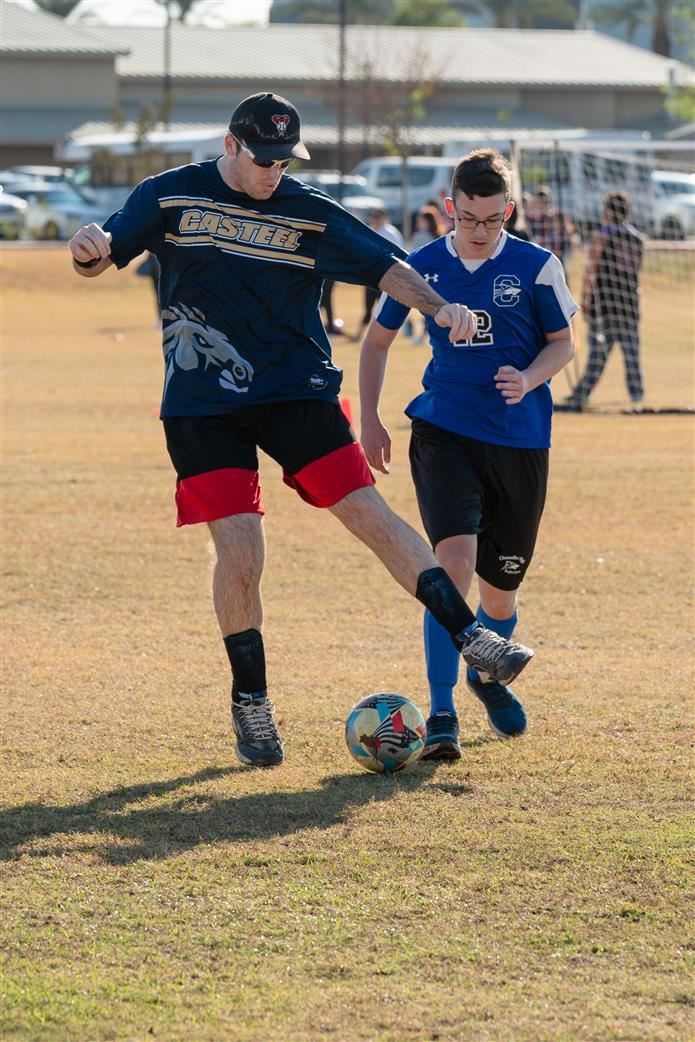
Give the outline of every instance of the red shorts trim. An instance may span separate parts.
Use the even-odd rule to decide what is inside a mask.
[[[178,511],[177,527],[215,520],[240,513],[264,514],[257,471],[238,468],[223,468],[178,480],[175,497]]]
[[[330,507],[355,490],[375,484],[375,480],[369,468],[363,448],[359,443],[354,442],[335,450],[309,464],[293,475],[283,474],[283,481],[297,492],[303,500],[316,507],[325,508]]]

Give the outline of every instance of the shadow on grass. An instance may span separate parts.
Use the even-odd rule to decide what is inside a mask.
[[[437,764],[421,763],[412,772],[394,775],[344,774],[325,777],[317,788],[301,791],[271,791],[221,799],[206,789],[195,791],[198,785],[249,770],[243,767],[210,768],[174,779],[119,788],[80,803],[65,806],[37,803],[23,804],[0,813],[0,860],[11,860],[24,856],[36,857],[63,856],[76,849],[74,842],[37,843],[44,838],[84,836],[87,841],[77,848],[90,851],[109,864],[124,864],[144,859],[159,860],[209,843],[263,840],[308,829],[329,828],[346,820],[351,807],[370,802],[387,800],[399,792],[412,792],[433,777]],[[468,790],[466,785],[456,785],[458,795]]]

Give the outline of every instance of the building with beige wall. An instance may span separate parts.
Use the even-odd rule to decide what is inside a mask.
[[[52,162],[55,143],[86,120],[107,118],[118,102],[119,90],[116,62],[119,49],[92,32],[69,25],[59,18],[33,12],[3,0],[0,6],[0,143],[3,167],[15,163]]]

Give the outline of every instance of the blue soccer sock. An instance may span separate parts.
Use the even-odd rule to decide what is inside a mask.
[[[424,615],[424,647],[428,681],[430,689],[431,707],[431,715],[441,712],[455,713],[453,697],[454,689],[458,681],[460,654],[447,630],[437,622],[430,612],[426,611]]]
[[[514,611],[513,615],[506,619],[502,620],[495,619],[487,615],[483,608],[479,605],[477,609],[476,616],[479,622],[486,628],[494,632],[505,639],[510,640],[518,621],[518,610]],[[481,679],[478,673],[475,669],[468,667],[467,675],[470,680],[477,681]]]

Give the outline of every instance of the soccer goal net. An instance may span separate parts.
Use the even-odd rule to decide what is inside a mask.
[[[570,288],[583,309],[575,324],[580,350],[576,365],[569,371],[568,406],[592,407],[597,399],[606,403],[606,387],[614,407],[626,406],[691,411],[693,394],[691,364],[695,326],[695,142],[607,142],[592,151],[579,141],[544,145],[516,143],[511,155],[514,178],[514,193],[521,212],[520,225],[530,237],[562,257]],[[623,355],[619,365],[611,355]],[[605,382],[604,370],[612,374]]]

